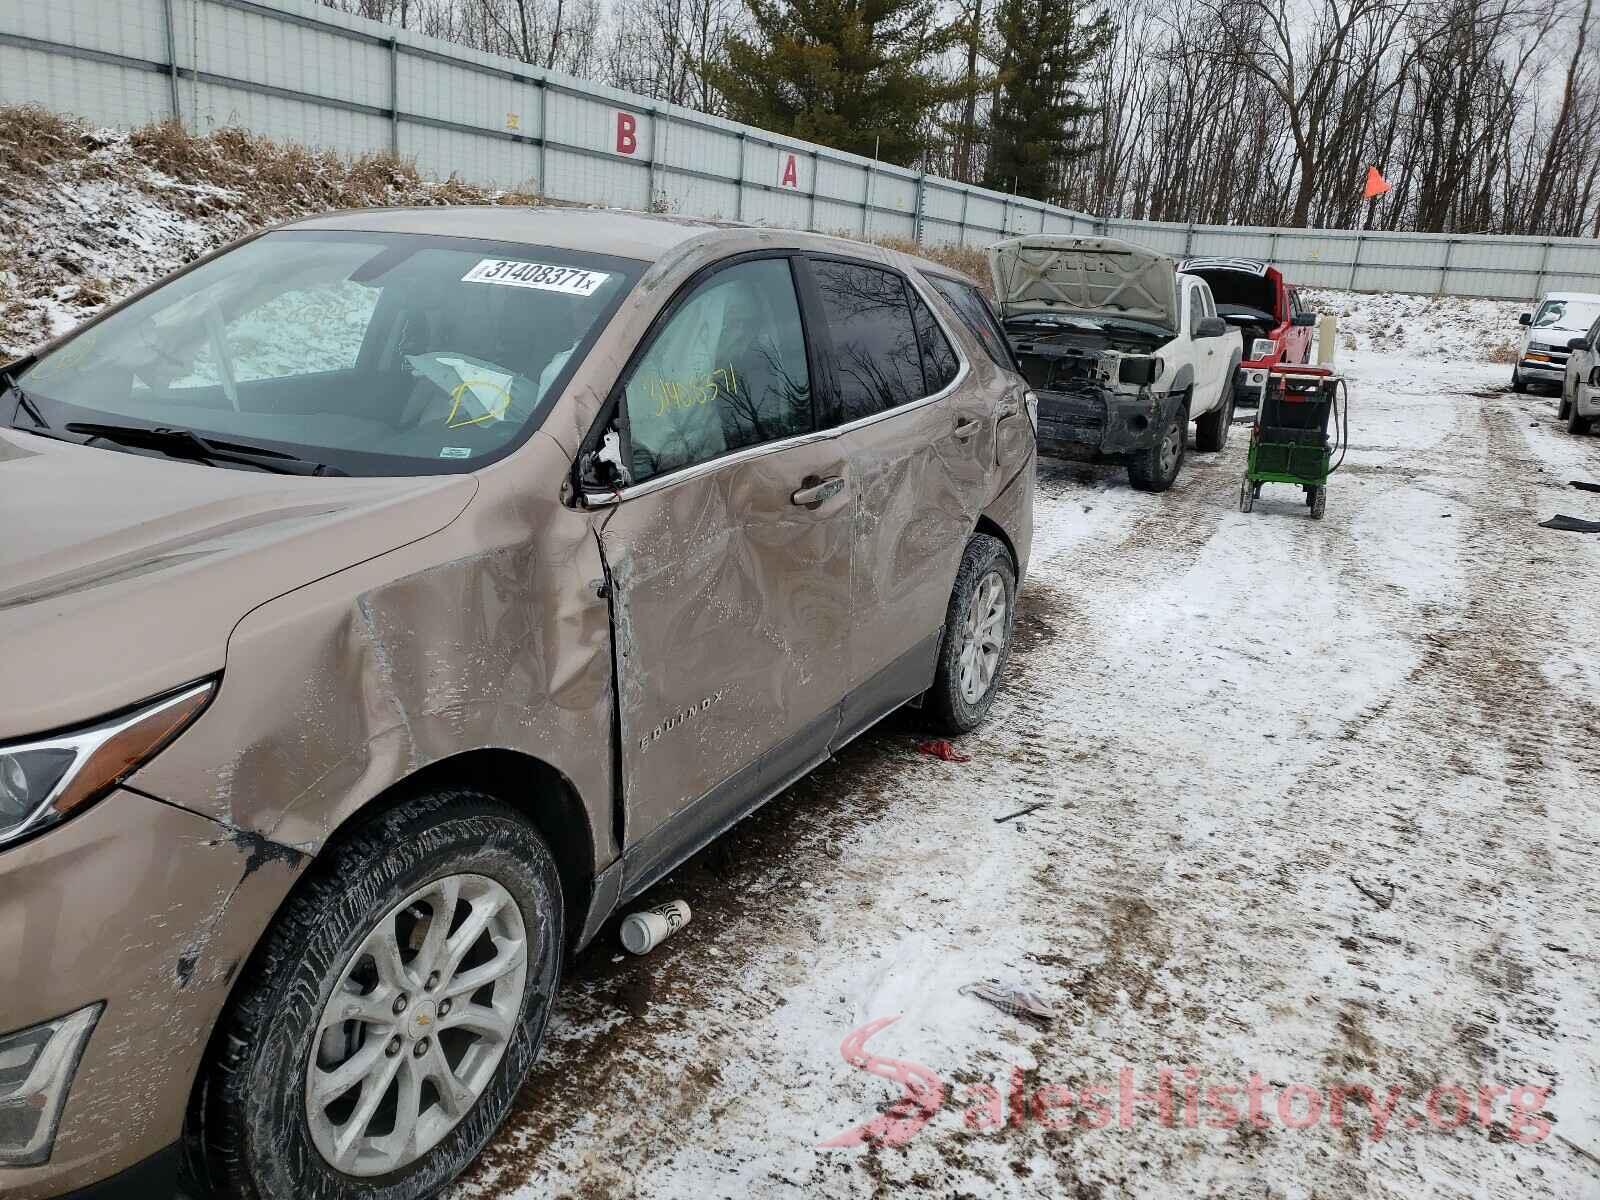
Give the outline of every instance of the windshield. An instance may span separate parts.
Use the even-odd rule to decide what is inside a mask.
[[[1600,315],[1600,300],[1548,300],[1540,308],[1533,322],[1533,328],[1549,328],[1586,332]]]
[[[54,431],[89,423],[179,428],[213,439],[272,449],[360,475],[407,475],[471,470],[507,453],[530,435],[644,266],[632,260],[538,246],[421,235],[284,230],[262,236],[183,275],[66,342],[18,377],[18,383]],[[22,416],[14,424],[27,430],[36,424]]]

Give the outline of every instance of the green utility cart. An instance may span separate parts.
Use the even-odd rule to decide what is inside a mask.
[[[1344,380],[1329,367],[1297,366],[1274,367],[1255,417],[1239,499],[1239,511],[1249,513],[1266,482],[1301,486],[1313,520],[1324,517],[1328,478],[1342,461],[1348,442],[1348,393]]]

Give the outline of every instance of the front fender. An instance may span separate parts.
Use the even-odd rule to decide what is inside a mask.
[[[365,805],[424,768],[467,751],[501,748],[541,760],[569,781],[584,806],[598,868],[617,855],[611,817],[611,659],[609,613],[594,584],[603,575],[589,516],[562,506],[548,482],[562,479],[567,461],[554,442],[539,434],[516,454],[482,473],[479,495],[456,523],[436,534],[286,594],[248,613],[232,631],[219,694],[195,724],[130,780],[138,788],[224,824],[312,853]]]

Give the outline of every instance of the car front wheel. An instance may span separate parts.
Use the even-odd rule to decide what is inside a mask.
[[[1575,396],[1567,405],[1568,411],[1566,418],[1566,427],[1568,432],[1574,434],[1583,434],[1588,431],[1592,418],[1581,415],[1578,406]]]
[[[925,710],[940,731],[955,734],[967,733],[981,723],[998,690],[1011,647],[1015,618],[1016,572],[1007,547],[992,535],[976,534],[968,541],[949,604],[933,683],[925,697]]]
[[[1188,438],[1189,400],[1186,396],[1181,404],[1170,414],[1151,447],[1133,456],[1128,463],[1130,484],[1137,490],[1158,493],[1169,489],[1178,477],[1187,451]]]
[[[436,1195],[470,1163],[501,1123],[538,1052],[559,979],[563,932],[561,885],[553,857],[538,833],[510,809],[478,792],[445,789],[393,810],[325,854],[266,934],[218,1032],[192,1112],[190,1167],[199,1191],[254,1200],[418,1200]]]

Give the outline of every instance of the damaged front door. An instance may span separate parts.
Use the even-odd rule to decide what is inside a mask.
[[[807,347],[787,256],[736,260],[701,279],[682,296],[625,379],[620,409],[629,480],[600,534],[610,582],[617,665],[625,826],[625,890],[636,890],[824,755],[848,676],[851,515],[846,459],[837,436],[816,433]]]

